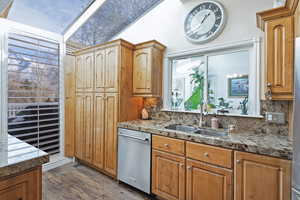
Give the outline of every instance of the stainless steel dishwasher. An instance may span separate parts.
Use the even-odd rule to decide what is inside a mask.
[[[151,189],[151,134],[143,132],[136,131],[125,129],[119,129],[118,138],[118,180],[128,184],[146,193],[150,194]]]

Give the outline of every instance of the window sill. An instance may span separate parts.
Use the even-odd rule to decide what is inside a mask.
[[[218,116],[236,117],[251,118],[264,119],[264,116],[260,115],[248,115],[232,114],[215,114]],[[183,113],[196,114],[200,114],[200,111],[187,111],[177,110],[165,109],[165,108],[160,111],[164,112],[168,112]],[[209,115],[215,115],[210,113]]]

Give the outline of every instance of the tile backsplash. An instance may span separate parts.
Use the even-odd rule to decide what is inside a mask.
[[[282,135],[289,136],[289,118],[290,102],[286,101],[261,101],[261,113],[264,117],[265,112],[280,112],[285,113],[286,123],[284,124],[275,124],[269,123],[263,118],[242,117],[236,116],[226,116],[218,115],[217,117],[219,120],[221,128],[227,129],[229,125],[236,125],[238,132],[252,132],[255,134],[267,134]],[[151,118],[156,119],[160,119],[171,120],[177,123],[189,124],[190,125],[197,125],[199,121],[200,114],[194,113],[163,111],[161,109],[160,103],[154,104],[152,99],[152,103],[145,103],[145,107],[147,108],[150,113]],[[205,117],[208,126],[210,126],[211,119],[214,115],[209,115]]]

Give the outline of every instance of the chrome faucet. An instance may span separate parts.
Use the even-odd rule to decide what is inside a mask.
[[[203,103],[201,103],[199,107],[200,109],[200,114],[199,123],[199,127],[204,127],[206,125],[206,121],[205,116],[209,115],[208,114],[207,109],[207,104]]]

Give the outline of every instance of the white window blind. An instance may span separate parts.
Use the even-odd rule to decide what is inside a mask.
[[[18,34],[10,33],[8,39],[8,114],[8,133],[34,146],[51,154],[58,153],[60,144],[59,107],[59,44],[54,42]]]

